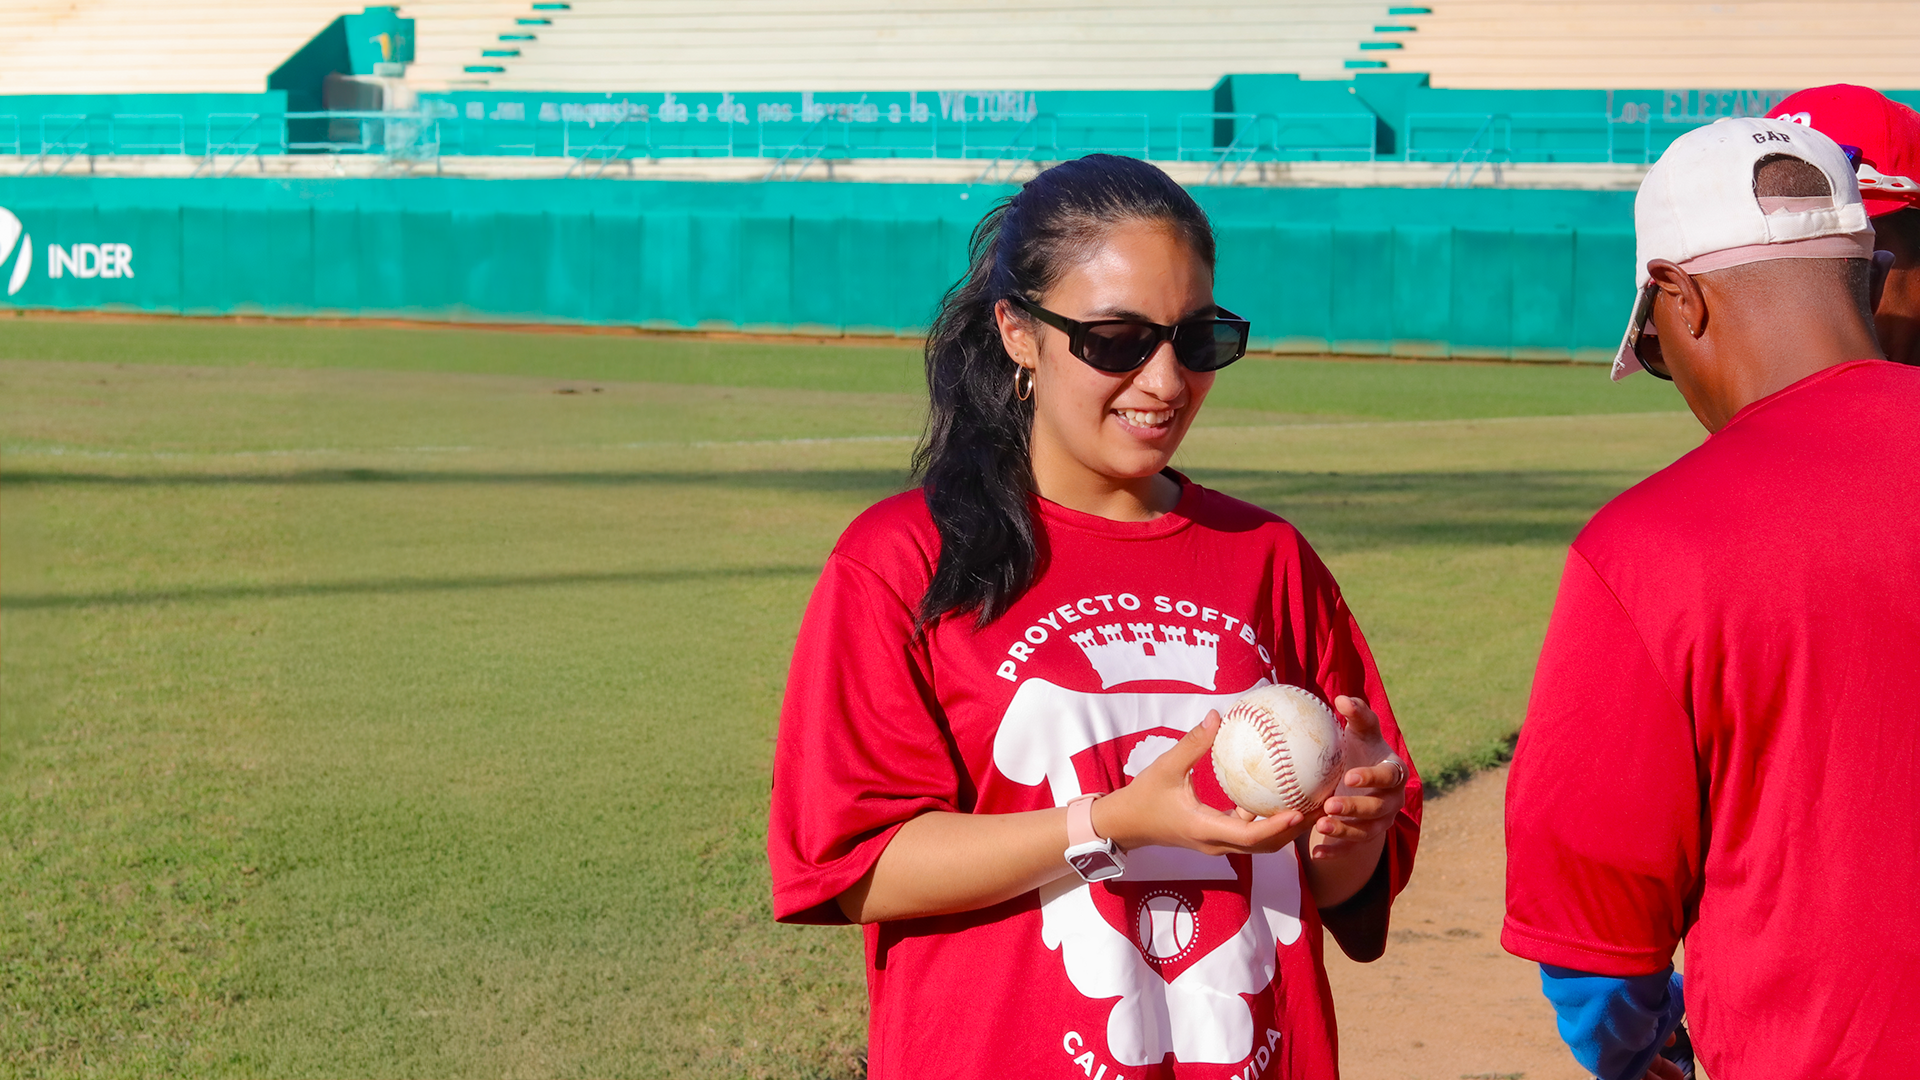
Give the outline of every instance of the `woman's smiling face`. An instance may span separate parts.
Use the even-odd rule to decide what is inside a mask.
[[[1003,343],[1015,362],[1032,373],[1034,417],[1030,447],[1035,483],[1043,497],[1092,512],[1108,496],[1129,492],[1150,508],[1166,501],[1150,495],[1157,477],[1168,465],[1214,381],[1215,374],[1189,371],[1176,360],[1170,342],[1162,342],[1143,366],[1119,375],[1096,370],[1070,353],[1068,335],[1028,317],[1003,301],[998,312]],[[1214,314],[1212,269],[1174,228],[1156,221],[1131,220],[1116,224],[1090,256],[1067,270],[1044,295],[1029,298],[1042,307],[1073,320],[1136,319],[1167,325]]]

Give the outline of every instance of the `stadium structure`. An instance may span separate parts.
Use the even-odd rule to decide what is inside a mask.
[[[1193,190],[1220,226],[1219,297],[1254,320],[1259,348],[1278,351],[1547,358],[1596,357],[1610,351],[1632,262],[1631,194],[1646,166],[1678,134],[1723,116],[1760,115],[1800,86],[1854,81],[1920,102],[1920,8],[1902,2],[1439,0],[1413,5],[1335,0],[1225,0],[1182,8],[1140,0],[707,0],[439,0],[358,10],[307,0],[260,6],[210,0],[19,0],[0,11],[0,299],[17,308],[565,322],[781,333],[915,335],[963,264],[965,234],[994,200],[1046,163],[1098,151],[1153,159]]]

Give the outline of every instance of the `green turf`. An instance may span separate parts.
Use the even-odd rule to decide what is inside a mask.
[[[921,395],[924,387],[919,350],[877,338],[872,343],[809,345],[667,336],[529,333],[430,327],[310,327],[296,324],[207,320],[80,322],[16,319],[0,324],[0,357],[195,366],[337,369],[541,376],[558,378]],[[1218,379],[1215,406],[1301,415],[1337,415],[1390,419],[1582,414],[1676,409],[1671,388],[1644,377],[1611,387],[1597,365],[1524,365],[1395,361],[1348,362],[1284,359],[1254,355]]]
[[[849,1076],[865,1023],[857,933],[771,924],[762,844],[774,718],[799,609],[832,539],[857,510],[900,487],[920,410],[904,350],[423,330],[6,321],[0,336],[0,1075],[499,1076]],[[1593,508],[1700,437],[1665,385],[1612,386],[1593,368],[1252,361],[1228,373],[1180,459],[1198,478],[1289,515],[1327,556],[1372,640],[1423,770],[1451,774],[1493,758],[1516,724],[1565,542]]]

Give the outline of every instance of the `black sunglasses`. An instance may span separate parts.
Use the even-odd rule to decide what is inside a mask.
[[[1171,341],[1177,361],[1193,372],[1218,371],[1246,354],[1251,324],[1220,307],[1214,316],[1189,320],[1170,326],[1139,320],[1113,319],[1082,322],[1064,317],[1018,296],[1009,300],[1044,323],[1068,334],[1070,353],[1095,369],[1115,374],[1133,371],[1145,364],[1162,342]]]
[[[1673,377],[1667,370],[1657,332],[1652,321],[1652,308],[1659,290],[1655,283],[1649,282],[1641,291],[1631,317],[1627,344],[1644,370],[1657,378],[1671,382]]]

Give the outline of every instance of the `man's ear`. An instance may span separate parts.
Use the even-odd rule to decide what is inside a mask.
[[[1660,291],[1667,294],[1674,309],[1681,317],[1683,324],[1689,335],[1697,339],[1706,332],[1710,316],[1705,297],[1696,280],[1691,275],[1669,260],[1655,258],[1646,265],[1652,280]]]
[[[1038,345],[1032,322],[1014,310],[1011,304],[1004,299],[996,302],[994,316],[1001,336],[1003,347],[1016,364],[1031,371],[1037,370],[1038,354]]]

